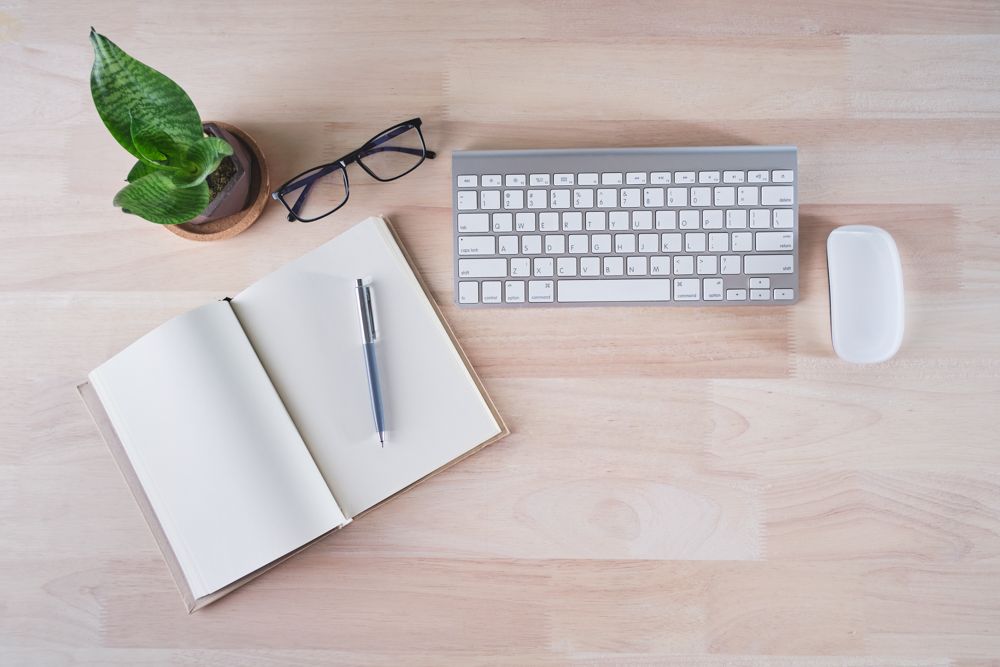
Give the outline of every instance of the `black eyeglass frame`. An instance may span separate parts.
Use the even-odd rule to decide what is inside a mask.
[[[347,203],[350,193],[350,185],[346,167],[355,162],[370,176],[379,182],[391,182],[411,173],[427,159],[434,159],[436,155],[435,151],[428,150],[421,128],[422,120],[418,117],[397,124],[379,132],[357,149],[333,161],[310,168],[289,179],[272,194],[272,198],[281,202],[288,211],[288,220],[306,223],[317,221],[334,213]],[[400,146],[381,146],[380,144],[402,134],[414,128],[421,141],[420,160],[404,172],[390,178],[381,178],[364,163],[364,157],[383,151],[390,151],[416,154],[417,149]],[[336,206],[322,215],[312,218],[302,218],[298,213],[315,183],[320,179],[329,175],[338,170],[341,172],[345,192],[343,200]],[[284,197],[301,188],[302,191],[291,205]]]

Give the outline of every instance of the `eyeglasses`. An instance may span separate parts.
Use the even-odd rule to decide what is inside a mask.
[[[379,133],[356,150],[332,162],[309,169],[292,178],[271,195],[287,208],[289,221],[312,222],[328,216],[343,206],[349,197],[350,188],[346,167],[355,161],[373,178],[384,183],[395,180],[413,171],[427,158],[434,159],[437,153],[427,150],[421,130],[422,119],[414,118],[391,127]]]

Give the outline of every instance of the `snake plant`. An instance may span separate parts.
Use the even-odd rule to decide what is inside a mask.
[[[232,154],[232,148],[225,140],[205,135],[199,115],[188,95],[171,79],[131,57],[112,42],[91,28],[90,38],[95,54],[90,81],[92,96],[99,115],[115,140],[138,160],[126,177],[128,184],[114,197],[114,205],[154,223],[165,224],[183,223],[199,215],[208,205],[211,197],[206,178],[217,169],[224,158]]]

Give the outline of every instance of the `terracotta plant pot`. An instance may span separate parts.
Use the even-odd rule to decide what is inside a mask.
[[[269,178],[264,156],[256,142],[247,134],[235,126],[221,122],[208,122],[204,124],[206,134],[224,139],[232,145],[234,150],[232,158],[236,166],[236,173],[200,216],[186,223],[174,225],[162,225],[168,230],[187,239],[200,241],[219,240],[233,237],[248,228],[260,216],[269,197]]]

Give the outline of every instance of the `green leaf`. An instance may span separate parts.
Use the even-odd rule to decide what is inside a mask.
[[[176,184],[168,171],[158,169],[153,172],[135,180],[116,194],[113,205],[121,207],[124,211],[158,224],[176,224],[188,221],[200,214],[208,205],[210,198],[209,186],[203,181],[191,187],[181,187]]]
[[[131,183],[146,175],[156,172],[157,168],[148,164],[140,160],[132,168],[126,178],[127,182]]]
[[[173,177],[176,183],[181,187],[195,184],[204,181],[207,176],[216,170],[223,159],[233,153],[232,147],[225,141],[216,137],[203,137],[202,139],[190,146],[182,159],[179,170]]]
[[[164,154],[159,139],[136,145],[132,129],[133,118],[139,118],[145,131],[150,132],[154,127],[157,135],[168,136],[173,144],[184,146],[199,140],[203,135],[200,117],[188,95],[168,77],[129,56],[112,42],[92,29],[89,37],[95,54],[91,75],[91,90],[95,105],[102,120],[114,138],[128,151],[140,159],[152,159],[148,155]]]

